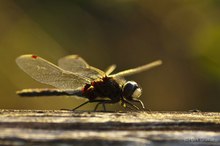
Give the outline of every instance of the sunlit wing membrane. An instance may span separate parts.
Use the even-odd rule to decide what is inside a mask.
[[[150,69],[160,65],[162,64],[162,61],[161,60],[157,60],[157,61],[152,62],[148,64],[141,66],[131,69],[130,69],[123,71],[120,72],[112,75],[109,76],[111,77],[122,77],[131,75],[139,73]]]
[[[58,66],[63,69],[74,73],[75,74],[81,74],[79,75],[87,78],[94,79],[99,78],[105,76],[105,73],[102,71],[94,67],[88,65],[85,60],[80,57],[81,56],[75,55],[68,55],[68,56],[61,58],[58,62]]]
[[[110,66],[106,69],[105,73],[106,75],[110,75],[116,68],[116,65],[114,64]]]
[[[16,62],[20,68],[34,79],[41,83],[48,84],[61,89],[76,89],[80,87],[83,87],[86,83],[90,83],[90,79],[88,78],[82,77],[77,74],[71,73],[73,72],[66,71],[53,64],[46,60],[40,57],[33,55],[22,55],[16,59]]]
[[[61,57],[58,61],[58,66],[65,70],[72,71],[72,69],[77,67],[82,68],[88,68],[89,66],[86,61],[79,56],[77,55],[70,55],[66,56],[62,58]]]

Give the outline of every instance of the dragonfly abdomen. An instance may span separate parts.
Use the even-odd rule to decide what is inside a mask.
[[[20,91],[17,91],[16,94],[18,94],[20,96],[25,97],[29,97],[44,96],[82,96],[82,94],[81,90],[64,90],[56,89],[46,88],[44,89],[24,89]]]

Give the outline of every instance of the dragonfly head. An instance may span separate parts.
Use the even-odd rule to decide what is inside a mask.
[[[123,85],[122,89],[123,95],[125,99],[129,100],[136,99],[140,97],[142,93],[142,89],[140,88],[136,82],[132,81],[128,81]]]

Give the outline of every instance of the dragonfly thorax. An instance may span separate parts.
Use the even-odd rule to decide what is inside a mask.
[[[96,80],[92,82],[90,83],[92,84],[86,84],[83,89],[83,95],[89,99],[91,101],[96,100],[98,98],[109,98],[111,101],[116,102],[120,101],[120,100],[122,96],[122,91],[120,86],[115,79],[108,77],[103,77],[103,78]]]

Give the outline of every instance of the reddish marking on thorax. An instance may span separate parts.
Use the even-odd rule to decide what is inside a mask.
[[[96,82],[94,80],[92,83],[91,81],[91,85],[94,86]]]
[[[33,55],[32,54],[32,58],[35,59],[39,56]]]
[[[81,91],[84,96],[86,89],[85,91],[85,87],[84,86],[81,90]]]
[[[90,84],[86,84],[81,90],[82,94],[85,95],[87,94],[88,95],[91,97],[94,95],[92,95],[93,93],[94,87],[95,89],[98,85],[99,86],[103,84],[103,82],[107,82],[110,78],[106,77],[105,77],[101,78],[101,79],[96,81],[92,81]]]
[[[86,84],[81,90],[83,95],[84,93],[85,95],[85,93],[87,90],[91,85],[90,84]]]

